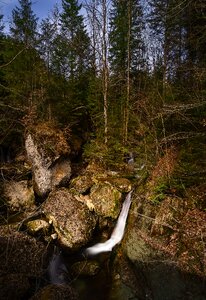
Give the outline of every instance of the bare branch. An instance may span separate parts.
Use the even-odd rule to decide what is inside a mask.
[[[28,48],[24,48],[16,54],[10,61],[5,64],[1,65],[0,68],[2,68],[6,67],[12,63],[25,49],[26,49]]]
[[[161,143],[166,143],[172,141],[187,139],[195,137],[206,136],[206,133],[202,132],[179,132],[172,134],[166,137],[161,140]]]

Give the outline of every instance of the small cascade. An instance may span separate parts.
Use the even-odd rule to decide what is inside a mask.
[[[49,279],[51,284],[62,285],[67,284],[68,280],[68,271],[64,262],[64,260],[61,251],[57,248],[55,248],[51,259],[49,263],[48,270]]]
[[[125,199],[119,216],[115,227],[111,235],[110,239],[103,243],[98,243],[91,247],[87,248],[83,253],[87,256],[91,256],[99,254],[99,253],[108,252],[112,251],[113,247],[121,242],[122,238],[123,238],[126,225],[126,223],[131,203],[132,189],[127,195]]]

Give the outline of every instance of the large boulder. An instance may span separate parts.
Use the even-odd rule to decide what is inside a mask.
[[[3,186],[4,192],[4,197],[6,201],[7,206],[8,206],[10,211],[14,211],[14,212],[18,211],[29,210],[35,208],[35,200],[33,188],[34,187],[30,186],[27,180],[23,180],[18,182],[14,181],[6,181]]]
[[[141,187],[135,193],[136,198],[133,199],[133,207],[128,221],[127,232],[121,248],[135,267],[137,273],[141,270],[147,282],[149,282],[154,299],[204,299],[206,295],[203,279],[206,275],[205,261],[205,257],[206,217],[206,213],[194,207],[194,203],[188,199],[183,199],[176,196],[168,195],[162,201],[157,204],[145,198]]]
[[[94,228],[96,224],[96,219],[92,213],[91,213],[86,205],[76,200],[74,196],[65,188],[61,188],[50,193],[49,197],[45,202],[42,207],[44,213],[51,223],[51,221],[55,230],[58,235],[58,239],[61,245],[66,247],[71,250],[76,250],[86,244],[90,239]]]
[[[114,187],[110,184],[106,182],[107,183],[98,184],[94,185],[91,190],[90,197],[92,203],[94,208],[94,211],[99,215],[103,217],[110,217],[116,219],[118,216],[121,209],[121,202],[122,194]]]
[[[0,300],[14,300],[12,299],[19,300],[24,299],[28,292],[31,287],[30,288],[29,280],[27,276],[23,274],[8,274],[4,275],[0,275],[0,292],[1,290],[0,296]]]
[[[57,186],[63,184],[69,180],[71,175],[71,171],[70,160],[67,158],[70,152],[70,148],[66,141],[65,137],[61,131],[46,124],[40,124],[30,130],[30,131],[26,136],[25,142],[25,146],[29,162],[31,163],[32,167],[34,185],[34,189],[36,193],[40,196],[44,196]]]
[[[52,300],[77,300],[79,299],[77,294],[76,292],[71,286],[67,285],[48,285],[38,291],[35,295],[30,298],[30,300],[43,300],[47,299]]]
[[[42,242],[38,241],[34,238],[27,235],[21,232],[16,231],[13,226],[3,225],[5,226],[0,226],[0,274],[22,274],[28,277],[36,277],[41,276],[44,272],[44,259],[46,265],[46,258],[48,254],[46,246]]]

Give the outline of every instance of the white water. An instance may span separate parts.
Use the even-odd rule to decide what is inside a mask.
[[[131,199],[132,191],[130,191],[127,195],[123,204],[122,209],[119,216],[115,227],[111,235],[110,239],[103,243],[99,243],[94,245],[94,246],[87,248],[84,253],[89,256],[96,255],[100,253],[112,251],[113,247],[119,243],[120,243],[124,235],[125,228],[128,214],[131,203]]]
[[[66,278],[68,274],[68,272],[63,260],[61,253],[59,250],[55,250],[53,254],[49,264],[48,271],[50,282],[51,284],[55,284],[59,285],[66,284]]]

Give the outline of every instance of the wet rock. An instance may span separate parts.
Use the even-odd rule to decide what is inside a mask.
[[[0,273],[3,274],[23,274],[28,277],[33,276],[41,276],[44,271],[44,260],[47,256],[47,249],[45,245],[41,242],[32,237],[30,237],[23,233],[15,231],[11,226],[6,225],[4,226],[0,226]]]
[[[129,261],[127,257],[119,253],[115,258],[114,263],[112,270],[112,278],[110,294],[109,299],[112,300],[124,300],[135,299],[139,300],[152,299],[150,296],[151,292],[142,271],[139,268],[138,272],[136,267]]]
[[[31,132],[27,134],[25,141],[25,146],[28,158],[32,166],[33,175],[34,187],[35,192],[40,196],[44,196],[50,192],[53,188],[62,184],[63,183],[68,181],[71,175],[70,161],[64,157],[69,156],[70,149],[66,141],[62,132],[57,129],[52,127],[45,124],[41,124],[29,130]]]
[[[48,198],[45,202],[42,207],[44,213],[49,220],[52,223],[55,230],[58,235],[58,239],[61,245],[65,246],[71,250],[76,250],[87,243],[90,239],[94,228],[96,224],[96,220],[93,214],[89,210],[86,205],[76,200],[74,196],[65,188],[61,188],[61,189],[51,192]]]
[[[32,298],[31,296],[30,300],[43,300],[47,299],[52,300],[78,300],[78,296],[76,292],[71,286],[67,285],[49,285],[38,291]]]
[[[28,277],[22,274],[5,274],[1,276],[0,277],[0,299],[5,300],[18,300],[25,299],[25,297],[30,287]]]
[[[118,217],[121,207],[121,200],[122,194],[115,188],[108,183],[101,183],[103,184],[98,184],[92,187],[90,195],[90,198],[94,208],[94,210],[98,215],[106,217],[110,217],[115,219]]]
[[[13,181],[9,181],[5,182],[3,187],[4,191],[4,197],[9,208],[9,210],[14,212],[18,211],[22,211],[32,209],[36,207],[35,204],[35,200],[33,188],[32,186],[29,186],[28,181],[25,180],[17,182]]]
[[[26,225],[27,229],[30,234],[35,235],[39,233],[43,233],[45,235],[47,234],[49,229],[50,225],[46,220],[42,219],[38,219],[36,220],[32,220],[27,222]]]
[[[100,266],[98,262],[90,260],[91,261],[86,260],[88,261],[80,261],[73,264],[71,268],[71,273],[72,271],[73,276],[81,276],[79,275],[86,276],[94,276],[98,274],[100,270]]]

